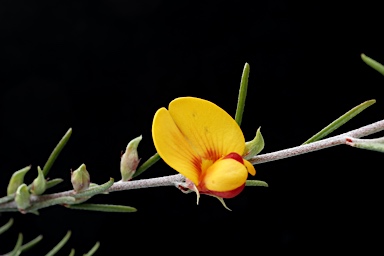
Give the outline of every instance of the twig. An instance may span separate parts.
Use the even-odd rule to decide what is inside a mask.
[[[302,154],[311,152],[338,145],[345,144],[348,138],[358,138],[373,134],[384,130],[384,120],[379,121],[348,132],[343,134],[332,137],[308,144],[303,145],[270,153],[259,155],[250,159],[251,164],[258,164],[282,159]],[[155,178],[128,181],[124,182],[120,181],[116,182],[104,192],[110,192],[145,188],[167,186],[174,186],[176,183],[185,181],[185,177],[180,174],[173,175]],[[46,205],[45,202],[55,202],[55,199],[59,201],[63,198],[72,197],[77,194],[72,190],[62,192],[37,196],[32,194],[30,199],[31,209],[35,207],[36,204],[41,205]],[[17,207],[14,201],[10,202],[0,203],[0,212],[5,211],[17,211]]]
[[[308,144],[303,145],[269,153],[256,156],[252,157],[249,161],[253,164],[257,164],[278,160],[294,156],[319,150],[338,145],[346,144],[346,140],[348,137],[359,138],[373,134],[384,130],[384,120],[379,121],[362,127],[339,135]]]

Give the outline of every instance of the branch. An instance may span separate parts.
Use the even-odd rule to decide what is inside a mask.
[[[146,179],[129,181],[125,182],[121,181],[116,182],[111,186],[104,192],[110,192],[128,190],[146,188],[153,187],[170,186],[174,186],[176,182],[181,182],[186,179],[181,174],[177,174],[173,175],[155,178]],[[73,190],[56,193],[37,196],[32,194],[30,198],[31,209],[36,210],[54,205],[61,204],[70,204],[75,203],[75,197],[77,197],[77,193]],[[18,211],[16,204],[14,201],[6,203],[0,204],[0,211]],[[36,205],[42,206],[37,209]],[[82,200],[77,201],[82,203]],[[88,190],[94,189],[93,187]],[[72,198],[74,200],[68,200]],[[26,209],[27,212],[29,209]]]
[[[308,144],[303,145],[269,153],[256,156],[252,157],[249,161],[253,164],[257,164],[278,160],[311,152],[319,150],[338,145],[347,144],[346,141],[348,137],[359,138],[373,134],[384,130],[384,120],[379,121],[362,127],[339,135]]]
[[[347,140],[351,138],[358,138],[373,134],[384,130],[384,120],[379,121],[348,132],[343,134],[332,137],[308,144],[303,145],[270,153],[259,155],[251,158],[250,161],[253,164],[258,164],[282,159],[327,148],[330,147],[343,144],[347,144]],[[81,193],[77,193],[73,190],[66,191],[58,193],[42,195],[31,195],[30,200],[30,209],[26,208],[26,213],[30,210],[36,211],[39,209],[58,204],[75,204],[83,202],[93,196],[93,194],[84,198],[78,198],[80,194],[95,188],[89,188],[89,189]],[[143,188],[167,186],[173,186],[178,183],[185,181],[185,177],[179,174],[162,177],[138,180],[126,181],[118,181],[102,192],[111,192]],[[0,203],[0,212],[5,211],[18,211],[16,204],[14,201],[11,202]]]

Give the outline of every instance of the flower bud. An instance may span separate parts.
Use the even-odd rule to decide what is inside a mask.
[[[27,166],[19,170],[14,173],[13,174],[9,182],[7,189],[7,195],[10,195],[16,192],[19,186],[24,183],[24,177],[26,173],[30,170],[31,166]]]
[[[79,168],[72,172],[71,173],[71,182],[73,186],[75,192],[80,192],[85,190],[89,187],[90,183],[90,176],[86,168],[85,164],[82,164]]]
[[[125,153],[122,155],[120,165],[120,170],[122,177],[122,181],[126,181],[130,180],[133,176],[140,161],[137,150],[138,145],[142,139],[142,138],[141,134],[140,136],[130,141],[127,146],[126,149]]]
[[[17,189],[15,196],[15,202],[20,212],[25,213],[25,209],[29,207],[30,205],[30,195],[28,187],[26,184],[21,184]]]
[[[254,156],[261,152],[264,147],[264,140],[259,128],[258,127],[255,138],[251,141],[246,142],[245,147],[244,153],[243,155],[244,159],[248,160]]]
[[[39,165],[38,168],[38,174],[37,178],[35,178],[32,184],[31,190],[32,194],[36,195],[40,195],[44,193],[46,189],[46,184],[47,182],[41,169]]]

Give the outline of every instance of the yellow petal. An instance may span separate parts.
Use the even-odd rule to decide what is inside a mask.
[[[199,170],[195,165],[200,162],[198,156],[174,122],[168,110],[161,108],[155,113],[152,126],[152,133],[154,144],[158,153],[165,162],[171,167],[192,181],[193,183],[198,184]]]
[[[250,175],[251,174],[253,177],[256,173],[256,171],[253,165],[248,161],[244,159],[243,160],[244,164],[247,169]]]
[[[225,111],[213,103],[202,99],[191,97],[181,97],[172,101],[169,106],[169,111],[173,119],[177,126],[193,147],[196,152],[204,159],[211,159],[216,160],[232,152],[236,152],[240,155],[244,154],[245,140],[242,131],[234,119]]]
[[[206,188],[212,191],[222,192],[227,191],[233,190],[243,185],[247,179],[248,173],[247,169],[242,163],[230,158],[222,159],[215,162],[206,172],[203,182]]]

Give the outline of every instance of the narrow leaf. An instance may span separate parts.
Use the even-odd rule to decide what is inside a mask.
[[[39,165],[37,168],[38,172],[38,175],[34,180],[31,186],[31,193],[35,195],[40,195],[44,193],[46,189],[46,186],[47,182],[41,169]]]
[[[377,101],[375,100],[368,100],[353,108],[347,112],[331,123],[319,132],[313,136],[305,142],[302,144],[308,144],[319,140],[325,137],[332,132],[347,122],[367,108],[372,105]]]
[[[23,214],[26,208],[27,208],[31,205],[30,200],[30,194],[28,188],[28,186],[24,183],[18,187],[15,197],[15,202],[18,209],[19,209]]]
[[[263,137],[260,131],[260,127],[259,127],[253,140],[251,141],[246,142],[244,153],[246,153],[242,156],[247,160],[248,160],[254,156],[261,152],[265,145]]]
[[[123,213],[130,212],[135,212],[138,210],[137,209],[132,207],[120,205],[100,204],[75,204],[71,205],[65,206],[72,209],[87,210],[105,212],[125,212]]]
[[[8,196],[16,192],[17,188],[22,184],[24,183],[24,177],[27,172],[31,169],[31,166],[27,166],[17,171],[12,175],[7,188],[7,194]]]
[[[95,195],[100,194],[104,192],[114,184],[114,180],[113,178],[109,178],[111,179],[107,182],[101,185],[92,186],[92,187],[86,190],[75,194],[73,197],[78,198],[86,197],[90,197]]]
[[[53,256],[66,244],[69,239],[71,235],[71,231],[68,231],[66,235],[64,237],[52,250],[48,252],[45,256]]]
[[[97,242],[96,243],[91,249],[88,253],[87,253],[82,256],[92,256],[98,249],[100,245],[100,244],[101,243]]]
[[[250,67],[248,63],[245,63],[241,79],[239,92],[238,99],[237,107],[235,116],[235,120],[239,126],[241,125],[243,113],[244,111],[246,97],[247,93],[248,83],[248,79],[250,71]]]
[[[21,246],[23,241],[23,237],[22,233],[20,233],[19,232],[18,239],[15,246],[13,250],[6,255],[12,256],[16,256],[21,254]]]
[[[46,189],[52,188],[53,187],[57,185],[62,182],[63,182],[63,179],[59,178],[55,178],[57,179],[48,180],[46,184]]]
[[[376,151],[384,153],[384,137],[373,139],[359,139],[350,137],[346,139],[346,144],[357,148],[369,150]]]
[[[27,212],[32,212],[37,210],[40,209],[60,204],[60,205],[71,204],[75,203],[76,201],[77,200],[73,197],[69,196],[64,196],[66,197],[62,197],[50,199],[42,202],[33,204],[33,205],[26,209]]]
[[[246,180],[246,184],[244,185],[249,186],[257,186],[268,187],[268,184],[266,182],[259,180]]]
[[[75,254],[75,249],[72,248],[70,253],[69,256],[74,256]]]
[[[364,54],[361,54],[361,57],[364,62],[372,68],[374,69],[383,75],[384,75],[384,66],[380,63],[369,57]]]
[[[72,128],[70,128],[62,138],[54,149],[50,156],[49,157],[43,168],[43,172],[45,177],[47,177],[47,175],[58,156],[68,141],[72,133]]]
[[[141,174],[145,171],[160,159],[161,159],[160,155],[157,153],[156,153],[151,157],[138,168],[135,173],[134,173],[132,178],[134,178]]]
[[[99,184],[93,183],[91,181],[89,188],[90,189],[100,186]],[[109,194],[109,192],[103,192],[100,194]]]
[[[14,200],[15,196],[15,194],[13,194],[11,195],[2,197],[1,199],[0,197],[0,204],[9,202],[13,200]]]
[[[0,227],[0,235],[6,231],[12,226],[14,222],[13,218],[11,218],[7,223]]]
[[[42,237],[44,236],[40,235],[38,236],[34,239],[27,243],[21,246],[21,251],[24,252],[28,250],[34,246],[38,243],[44,238]]]

